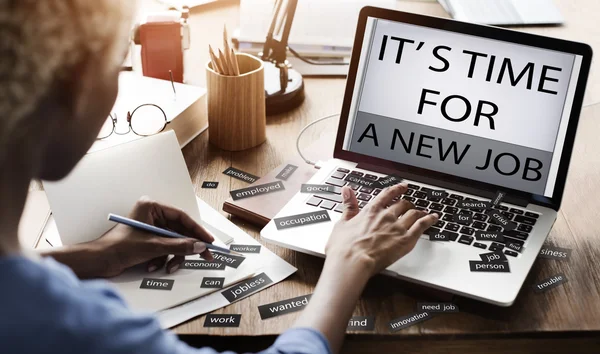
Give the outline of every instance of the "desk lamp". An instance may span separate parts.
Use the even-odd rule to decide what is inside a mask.
[[[276,0],[274,8],[273,18],[266,39],[264,46],[263,51],[259,54],[264,63],[264,73],[266,105],[266,115],[276,114],[288,111],[300,105],[304,100],[304,88],[302,75],[292,68],[286,57],[289,36],[293,20],[297,5],[297,0]],[[279,35],[279,39],[274,38]]]

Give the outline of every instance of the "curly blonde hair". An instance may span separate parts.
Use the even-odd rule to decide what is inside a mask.
[[[67,76],[69,71],[87,55],[106,55],[111,64],[120,65],[126,46],[126,41],[119,40],[129,32],[136,0],[0,0],[0,149],[5,148],[4,144],[18,131],[24,119],[32,112],[58,79]]]

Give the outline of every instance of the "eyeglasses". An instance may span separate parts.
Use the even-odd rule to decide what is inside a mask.
[[[102,127],[96,140],[106,139],[114,133],[118,135],[125,135],[131,132],[139,136],[149,136],[157,134],[163,131],[170,122],[169,122],[163,109],[154,104],[142,104],[131,112],[127,112],[127,116],[128,130],[123,132],[117,131],[117,125],[118,121],[116,113],[111,113]]]

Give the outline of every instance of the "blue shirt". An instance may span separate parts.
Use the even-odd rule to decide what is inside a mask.
[[[18,354],[23,353],[123,354],[127,353],[154,354],[215,354],[214,350],[209,348],[195,349],[180,341],[176,335],[161,328],[156,318],[148,315],[135,313],[129,310],[122,298],[103,280],[80,281],[69,268],[49,258],[38,261],[19,256],[0,257],[0,353]],[[261,353],[268,354],[330,353],[328,342],[319,331],[306,328],[291,329],[280,335],[273,345]]]

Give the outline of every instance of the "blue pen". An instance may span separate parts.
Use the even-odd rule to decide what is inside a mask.
[[[160,236],[172,238],[188,238],[188,237],[177,233],[172,231],[161,228],[125,217],[117,215],[110,213],[107,220],[119,223],[154,234]],[[208,249],[230,254],[236,254],[234,255],[244,256],[243,254],[236,252],[226,248],[220,247],[206,242],[200,241],[204,243]]]

